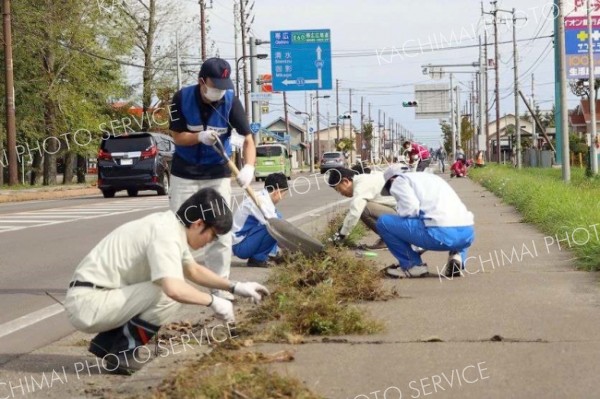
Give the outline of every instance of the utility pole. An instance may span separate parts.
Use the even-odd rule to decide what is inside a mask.
[[[481,36],[479,37],[480,53],[480,65],[479,76],[477,87],[478,113],[479,119],[478,117],[479,124],[478,135],[476,143],[476,147],[477,151],[482,150],[481,146],[482,142],[482,137],[485,133],[485,126],[487,122],[485,119],[485,103],[484,99],[486,96],[484,93],[484,81],[485,77],[486,61],[484,57],[484,50],[482,46]]]
[[[450,110],[450,114],[452,133],[452,152],[453,160],[456,161],[456,126],[455,121],[454,98],[453,75],[452,73],[449,74],[450,84],[450,104],[451,102]]]
[[[589,93],[590,115],[591,118],[590,123],[591,127],[590,132],[590,161],[591,171],[593,175],[598,175],[598,162],[596,146],[596,138],[597,132],[596,103],[595,74],[594,45],[593,40],[592,6],[591,1],[587,0],[587,13],[588,35],[588,48],[589,70]]]
[[[501,160],[501,153],[500,130],[500,104],[499,81],[499,60],[498,33],[497,10],[497,1],[492,1],[495,9],[493,12],[494,20],[494,31],[495,53],[495,59],[494,63],[495,73],[495,90],[496,124],[497,155],[497,163],[500,164]]]
[[[560,155],[562,155],[562,175],[564,182],[568,183],[571,179],[570,161],[569,156],[570,152],[569,147],[568,122],[567,82],[566,63],[566,50],[564,20],[564,0],[555,0],[557,15],[555,22],[555,34],[557,57],[557,65],[558,67],[556,79],[558,83],[557,94],[559,94],[558,99],[557,110],[559,117],[557,117],[557,127],[560,127],[561,140],[561,145],[556,147],[561,147],[562,153],[557,151],[557,160],[560,160]]]
[[[517,20],[527,18],[517,18],[516,8],[513,8],[510,12],[512,13],[513,35],[513,48],[514,70],[514,87],[515,115],[516,148],[516,165],[518,169],[522,168],[521,139],[521,131],[519,109],[519,86],[518,63],[518,52],[516,31],[517,29]]]
[[[531,87],[532,91],[531,92],[531,98],[530,105],[532,110],[531,114],[533,122],[532,133],[532,142],[533,148],[537,148],[537,133],[536,131],[537,127],[537,123],[535,122],[534,113],[536,109],[535,102],[535,79],[534,74],[532,74]]]
[[[321,158],[320,134],[319,132],[320,130],[320,121],[319,100],[319,92],[317,89],[316,94],[316,132],[315,132],[317,140],[317,155],[318,159],[322,159]],[[312,103],[311,106],[312,108]]]
[[[249,47],[250,69],[250,92],[257,92],[257,76],[256,45],[256,41],[254,37],[248,37]],[[252,101],[250,105],[251,107],[251,122],[260,122],[260,105],[258,101]]]
[[[234,37],[234,54],[235,60],[234,62],[236,70],[235,72],[236,80],[236,86],[237,90],[236,92],[239,99],[239,71],[237,70],[238,64],[237,66],[237,61],[239,57],[238,42],[238,29],[239,31],[238,22],[239,12],[238,7],[239,3],[235,0],[233,5]]]
[[[205,13],[206,9],[206,5],[205,0],[199,0],[200,12],[200,19],[201,41],[201,57],[202,61],[206,61],[206,17]]]
[[[379,160],[381,159],[382,149],[382,141],[381,122],[381,110],[378,110],[378,122],[377,126],[378,136],[378,154]]]
[[[18,175],[16,145],[16,132],[15,109],[14,86],[12,46],[11,17],[11,4],[10,0],[3,0],[3,11],[4,48],[5,54],[5,85],[6,107],[7,150],[8,154],[9,181],[8,183],[10,186],[18,184]]]
[[[462,120],[460,108],[460,82],[456,86],[456,115],[457,133],[456,137],[457,141],[457,147],[462,147],[462,137],[461,133],[462,127]]]
[[[363,129],[364,123],[364,98],[365,97],[361,96],[361,102],[360,123],[360,140],[359,147],[358,149],[361,156],[361,162],[364,161],[364,155],[363,146],[365,142],[364,137],[364,127]]]
[[[180,60],[179,43],[179,35],[177,30],[176,32],[176,72],[177,86],[178,90],[180,90],[182,86],[181,79],[181,70],[180,66],[181,64]]]
[[[336,127],[337,139],[339,143],[340,138],[339,119],[339,79],[336,79]]]
[[[291,142],[290,129],[288,113],[287,98],[285,90],[283,93],[284,111],[284,115],[286,127],[286,130],[288,134],[288,142],[287,144],[288,154],[291,154]]]
[[[350,87],[349,92],[349,112],[348,117],[349,127],[349,131],[348,136],[351,141],[353,137],[352,120],[352,90]],[[352,162],[353,161],[352,156],[352,147],[350,147],[350,152],[349,150],[350,158],[350,162]]]
[[[243,64],[243,88],[242,92],[244,96],[244,106],[247,114],[249,111],[249,96],[247,88],[248,80],[248,71],[246,59],[247,55],[246,44],[246,26],[245,3],[246,0],[240,0],[240,15],[241,37],[242,50]]]
[[[489,89],[488,66],[488,49],[487,32],[484,32],[484,54],[485,60],[484,75],[484,91],[485,99],[484,103],[485,111],[485,138],[487,158],[489,160],[491,160],[491,152],[489,146]]]
[[[498,26],[498,22],[497,18],[498,14],[497,1],[493,1],[490,3],[494,6],[494,10],[490,12],[483,12],[482,8],[482,14],[486,14],[494,16],[493,22],[494,30],[494,54],[495,85],[495,89],[496,125],[496,147],[497,151],[496,158],[497,163],[500,164],[501,162],[501,155],[500,151],[501,147],[500,142],[500,104],[499,81],[499,67]]]

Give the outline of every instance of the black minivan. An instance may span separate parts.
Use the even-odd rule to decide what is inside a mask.
[[[97,156],[98,164],[98,187],[106,198],[114,197],[117,191],[126,190],[129,196],[136,196],[140,190],[156,190],[158,195],[168,195],[170,170],[175,146],[173,139],[165,134],[140,132],[126,135],[104,137]]]

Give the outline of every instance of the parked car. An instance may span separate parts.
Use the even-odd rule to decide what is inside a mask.
[[[136,196],[140,190],[156,190],[158,195],[168,195],[171,164],[175,148],[174,140],[168,135],[153,133],[141,132],[127,135],[111,136],[103,139],[97,156],[98,186],[105,198],[114,197],[117,191],[126,190],[129,196]]]
[[[279,172],[284,173],[289,181],[291,178],[291,155],[289,154],[286,146],[279,144],[265,144],[256,146],[256,158],[255,177],[256,181],[264,180],[269,174]]]
[[[328,170],[333,168],[344,167],[348,167],[347,159],[343,152],[324,152],[320,164],[320,173],[323,174]]]

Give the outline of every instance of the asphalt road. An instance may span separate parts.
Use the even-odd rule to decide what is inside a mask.
[[[67,285],[77,264],[97,242],[119,225],[154,212],[166,210],[168,206],[168,197],[158,197],[153,192],[142,193],[135,199],[122,194],[112,199],[105,199],[100,195],[59,200],[37,201],[0,205],[0,305],[0,365],[17,354],[26,353],[65,336],[73,331],[61,307],[48,293],[52,295],[59,301],[63,301]],[[301,215],[293,221],[298,226],[310,221],[310,210],[338,203],[343,198],[325,184],[322,176],[317,177],[306,174],[294,178],[290,183],[290,194],[278,207],[286,219]],[[234,195],[241,203],[243,190],[234,186]],[[261,189],[264,183],[252,183],[255,189]]]

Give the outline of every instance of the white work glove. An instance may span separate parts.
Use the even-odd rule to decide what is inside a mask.
[[[245,164],[243,168],[242,168],[237,176],[237,181],[239,185],[243,188],[246,188],[252,181],[254,177],[254,173],[255,169],[253,165]]]
[[[216,317],[221,320],[227,323],[235,323],[235,317],[233,311],[233,305],[231,301],[227,300],[211,294],[212,302],[208,306],[214,312]]]
[[[329,242],[336,246],[337,246],[341,245],[346,236],[341,234],[338,230],[333,236],[328,239]]]
[[[197,136],[198,142],[204,144],[208,146],[213,146],[215,143],[217,139],[218,135],[214,130],[209,129],[198,133]]]
[[[238,282],[234,284],[233,293],[240,296],[252,298],[252,303],[257,303],[261,301],[263,296],[269,295],[269,292],[267,288],[260,284],[255,282]]]

